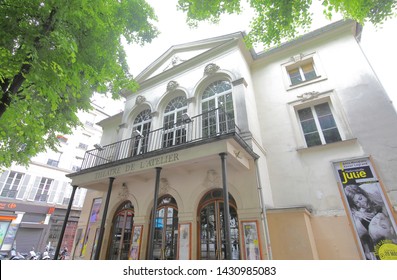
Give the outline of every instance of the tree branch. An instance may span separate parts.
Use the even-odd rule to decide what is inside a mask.
[[[18,96],[19,90],[23,83],[26,79],[26,75],[30,72],[32,65],[32,60],[29,53],[26,60],[28,63],[23,64],[18,74],[16,74],[12,80],[11,84],[6,83],[1,84],[3,93],[0,102],[0,119],[6,111],[8,107],[9,107],[14,96]],[[40,35],[35,38],[34,42],[34,46],[37,50],[41,48],[40,41],[41,38],[46,36],[54,30],[54,26],[55,22],[54,18],[56,13],[56,6],[51,11],[47,19],[43,25],[43,29]]]

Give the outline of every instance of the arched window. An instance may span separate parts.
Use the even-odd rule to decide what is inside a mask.
[[[210,137],[215,135],[229,132],[234,131],[235,127],[234,122],[234,109],[233,104],[232,89],[231,84],[227,81],[223,80],[219,80],[212,83],[204,90],[202,97],[201,107],[203,116],[202,127],[203,137]]]
[[[171,195],[166,195],[158,199],[158,206],[156,211],[155,224],[155,230],[153,248],[153,259],[165,259],[172,260],[176,258],[177,248],[177,235],[176,233],[178,229],[178,208],[175,200]]]
[[[150,109],[146,109],[138,114],[134,121],[132,129],[133,133],[132,134],[133,141],[133,145],[131,153],[132,156],[143,153],[147,152],[148,146],[148,135],[150,131],[151,123],[151,113]]]
[[[198,214],[199,218],[199,233],[200,241],[198,253],[198,258],[206,260],[222,260],[226,259],[225,235],[224,212],[223,189],[214,189],[204,195],[199,204]],[[240,259],[239,233],[238,224],[237,207],[234,199],[229,193],[230,228],[230,235],[232,246],[232,255],[229,259]]]
[[[110,239],[110,245],[108,255],[108,259],[113,260],[128,260],[128,255],[131,243],[132,237],[132,233],[134,213],[134,208],[130,201],[127,201],[120,206],[116,212],[113,219],[112,225],[112,229]]]
[[[163,143],[163,147],[167,147],[180,144],[186,142],[186,131],[184,123],[182,121],[182,114],[187,113],[187,100],[185,96],[178,96],[170,101],[166,107],[164,113],[164,128]]]

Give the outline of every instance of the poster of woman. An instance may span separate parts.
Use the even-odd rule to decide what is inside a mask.
[[[129,260],[138,260],[139,258],[140,247],[141,241],[142,230],[143,226],[141,225],[137,225],[133,227],[133,236],[131,244],[129,256]]]
[[[243,233],[243,237],[244,255],[246,260],[260,260],[261,258],[261,254],[259,246],[259,239],[257,229],[257,225],[256,221],[246,221],[242,222]]]
[[[340,162],[335,162],[334,166],[344,199],[345,201],[359,241],[364,258],[368,260],[397,259],[397,226],[389,207],[388,201],[384,194],[383,190],[375,171],[369,158],[358,159]]]

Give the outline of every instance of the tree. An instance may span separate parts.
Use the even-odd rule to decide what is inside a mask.
[[[247,40],[248,45],[251,46],[256,43],[262,43],[265,47],[269,47],[280,44],[281,42],[295,38],[299,33],[299,31],[306,32],[311,26],[313,14],[310,9],[312,5],[312,0],[246,0],[254,11],[255,15],[251,22],[251,31],[248,33]],[[324,8],[323,15],[330,19],[335,12],[340,14],[345,18],[352,19],[363,25],[366,22],[370,22],[376,25],[382,23],[387,19],[395,15],[397,4],[397,0],[322,0],[321,3]],[[178,0],[178,9],[187,13],[187,23],[191,26],[196,26],[199,21],[207,20],[214,23],[218,22],[222,14],[241,13],[241,0]]]
[[[153,24],[156,19],[153,9],[143,0],[63,0],[0,0],[0,88],[0,166],[7,167],[14,163],[27,165],[31,157],[49,148],[56,149],[58,144],[57,135],[70,133],[79,123],[77,111],[90,109],[90,98],[93,93],[111,93],[113,97],[117,97],[121,90],[137,90],[137,85],[129,73],[124,50],[121,41],[124,37],[127,43],[143,44],[151,41],[159,32]]]

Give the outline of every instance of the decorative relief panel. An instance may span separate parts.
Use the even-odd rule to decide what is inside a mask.
[[[219,66],[213,63],[211,63],[206,66],[205,67],[204,71],[204,75],[212,75],[216,73],[220,68]]]
[[[222,185],[221,183],[221,179],[219,175],[216,171],[211,169],[207,171],[207,174],[203,184],[205,187],[209,189],[214,188],[218,188]]]
[[[179,83],[175,81],[170,81],[167,85],[167,92],[171,92],[175,90],[179,87]]]

